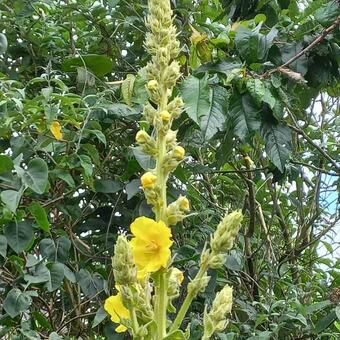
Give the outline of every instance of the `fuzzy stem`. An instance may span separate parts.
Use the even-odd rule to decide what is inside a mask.
[[[190,291],[189,291],[181,307],[178,312],[176,317],[170,329],[169,333],[170,333],[176,330],[180,327],[187,312],[193,300],[197,295],[199,291],[192,290]],[[206,273],[208,269],[208,261],[204,261],[206,262],[202,263],[200,268],[197,274],[196,275],[194,280],[201,280]]]

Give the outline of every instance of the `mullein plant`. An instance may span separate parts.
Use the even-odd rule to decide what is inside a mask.
[[[185,157],[185,149],[178,144],[175,131],[171,129],[172,123],[182,113],[183,103],[181,97],[173,97],[172,93],[180,74],[180,68],[176,59],[179,53],[179,45],[169,0],[149,0],[149,14],[147,18],[148,32],[146,38],[145,46],[152,58],[145,68],[148,79],[146,87],[150,98],[143,111],[144,119],[154,128],[151,135],[143,130],[138,131],[135,140],[144,153],[154,158],[156,167],[141,175],[141,183],[147,202],[152,208],[156,218],[152,219],[143,216],[136,218],[130,227],[131,237],[119,235],[115,246],[112,264],[117,293],[107,298],[104,307],[113,322],[117,324],[116,332],[129,332],[134,339],[189,339],[189,327],[184,333],[180,328],[193,299],[200,293],[204,291],[209,282],[208,269],[220,268],[224,263],[226,252],[231,249],[242,220],[242,212],[236,211],[225,216],[219,224],[202,252],[199,270],[194,279],[189,282],[185,299],[176,313],[173,302],[179,295],[184,277],[183,273],[172,265],[171,245],[173,244],[171,226],[183,220],[188,214],[190,208],[188,198],[181,196],[171,204],[167,204],[167,182],[169,175]],[[210,339],[214,332],[222,332],[227,324],[227,318],[232,306],[232,288],[226,285],[216,296],[210,309],[206,306],[203,318],[204,332],[202,339]]]

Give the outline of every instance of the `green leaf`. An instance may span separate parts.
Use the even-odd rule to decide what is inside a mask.
[[[286,125],[280,124],[274,124],[267,122],[263,122],[261,129],[261,134],[265,142],[265,148],[269,158],[278,169],[283,173],[286,163],[289,158],[291,145],[291,134],[289,129]]]
[[[32,302],[32,298],[26,293],[16,288],[12,288],[9,292],[3,302],[3,307],[7,314],[12,318],[16,317],[18,315],[22,312],[26,311],[28,309]]]
[[[340,319],[340,306],[339,305],[335,307],[335,312],[338,319],[339,321]]]
[[[123,187],[122,183],[112,180],[95,179],[95,188],[96,192],[107,193],[115,193],[123,189]]]
[[[103,321],[104,321],[107,316],[107,314],[102,306],[97,311],[94,319],[92,324],[92,328],[96,327],[98,325]]]
[[[225,88],[219,86],[215,86],[211,88],[208,85],[208,76],[207,74],[201,79],[191,76],[190,76],[184,81],[181,92],[185,105],[186,111],[191,119],[195,121],[200,127],[205,140],[211,139],[218,131],[222,129],[226,119],[226,114],[228,106],[228,94]]]
[[[28,273],[24,275],[24,279],[26,280],[28,285],[33,284],[31,283],[36,284],[46,282],[49,280],[50,276],[49,271],[45,264],[41,262],[32,268],[30,268]]]
[[[39,194],[43,194],[45,190],[48,183],[48,167],[46,163],[43,159],[39,158],[35,158],[28,163],[28,166],[27,170],[23,173],[22,178],[23,182],[30,188],[34,191]]]
[[[7,172],[12,170],[14,166],[12,159],[9,156],[5,155],[0,155],[0,174],[3,173]]]
[[[282,60],[283,64],[289,60],[297,54],[303,49],[303,44],[300,42],[292,42],[294,43],[289,43],[285,44],[281,50]],[[307,72],[308,68],[308,60],[307,56],[304,54],[289,65],[289,68],[296,72],[300,73],[303,77]]]
[[[4,54],[5,53],[6,53],[8,46],[8,42],[6,36],[2,33],[0,33],[0,55]]]
[[[45,209],[37,202],[32,202],[30,206],[29,205],[29,209],[31,213],[34,217],[39,226],[43,231],[48,233],[50,230],[50,223],[49,223]]]
[[[11,212],[15,213],[17,209],[21,199],[23,191],[21,190],[17,191],[13,190],[4,190],[6,191],[2,191],[0,195],[1,200],[7,207]]]
[[[126,184],[125,188],[127,195],[127,200],[129,200],[137,194],[141,189],[140,190],[141,184],[140,179],[134,179],[127,184]]]
[[[75,57],[67,59],[63,62],[62,67],[63,71],[68,72],[76,72],[77,68],[80,67],[88,68],[95,76],[101,77],[111,72],[112,70],[112,60],[108,56],[102,55],[92,54],[84,55],[79,57]]]
[[[340,14],[340,7],[338,1],[334,0],[325,4],[320,8],[315,11],[314,16],[317,21],[323,26],[325,27],[329,26],[334,23],[337,18]]]
[[[86,130],[90,133],[95,135],[99,141],[101,141],[105,146],[106,144],[106,138],[102,131],[98,130]]]
[[[76,274],[77,280],[83,292],[88,298],[92,298],[99,293],[104,290],[104,280],[100,277],[95,274],[91,274],[86,270],[82,269]]]
[[[199,116],[199,122],[201,130],[205,140],[207,141],[213,137],[220,129],[221,131],[226,120],[228,107],[228,94],[226,89],[220,86],[215,86],[210,89],[210,109]]]
[[[257,104],[261,104],[261,103],[263,100],[265,93],[265,87],[263,83],[260,79],[255,78],[248,78],[247,81],[246,86],[249,92],[256,102]]]
[[[51,331],[53,329],[50,323],[47,319],[41,312],[37,311],[33,311],[32,314],[33,317],[35,321],[39,324],[38,327],[40,325],[42,329],[43,328]]]
[[[261,61],[265,61],[269,50],[272,45],[273,41],[276,36],[278,32],[276,28],[272,28],[270,32],[266,35],[264,35],[259,32],[261,28],[261,23],[255,29],[251,30],[243,26],[241,26],[237,29],[235,37],[235,41],[236,47],[240,55],[246,60],[248,64],[257,63]]]
[[[53,240],[49,238],[41,240],[39,244],[39,249],[42,256],[53,262],[58,262],[65,263],[68,259],[69,255],[69,251],[71,247],[71,241],[67,238],[65,236],[61,236],[55,240]]]
[[[24,251],[31,243],[34,237],[33,228],[30,222],[26,221],[21,221],[17,223],[11,223],[6,225],[4,230],[4,234],[7,240],[9,246],[18,254]]]
[[[93,165],[90,157],[86,155],[78,155],[78,157],[80,161],[82,168],[84,169],[85,175],[90,176],[92,175],[93,171]]]
[[[71,187],[73,188],[75,187],[75,183],[73,179],[73,178],[70,173],[64,170],[60,169],[54,169],[52,173],[56,176],[61,179],[65,182]]]
[[[315,326],[314,332],[317,334],[318,334],[322,332],[326,329],[335,321],[336,321],[337,317],[335,310],[335,307],[333,310],[326,315],[320,319],[318,321]]]
[[[137,161],[142,168],[147,171],[155,167],[155,160],[150,156],[145,154],[140,147],[134,147],[132,150],[135,157]]]
[[[331,301],[330,300],[326,300],[324,301],[320,301],[322,302],[315,303],[309,306],[306,306],[305,311],[305,312],[307,315],[312,314],[327,307],[331,305]]]
[[[246,94],[242,96],[236,93],[230,100],[230,105],[229,114],[231,118],[234,128],[235,133],[241,140],[245,140],[253,132],[259,130],[260,126],[260,121],[258,117],[260,110],[256,105],[254,101],[250,95]]]
[[[49,335],[49,336],[48,340],[60,340],[64,339],[62,337],[57,334],[59,333],[53,332]]]
[[[51,292],[55,290],[60,287],[63,281],[64,277],[64,265],[61,263],[53,263],[50,268],[49,271],[49,278],[46,284],[46,287],[49,292]]]
[[[0,255],[4,258],[6,258],[7,250],[7,243],[8,245],[6,237],[4,235],[0,235]]]
[[[208,72],[211,73],[220,73],[225,75],[228,76],[232,70],[241,68],[242,67],[242,63],[234,60],[226,61],[227,60],[223,60],[214,63],[210,62],[202,65],[196,70],[195,69],[195,74],[200,74]]]
[[[195,122],[199,125],[200,121],[200,117],[205,115],[210,109],[210,90],[208,84],[208,76],[207,74],[201,79],[191,76],[187,77],[184,81],[181,88],[181,93],[185,106],[186,111],[189,117]]]

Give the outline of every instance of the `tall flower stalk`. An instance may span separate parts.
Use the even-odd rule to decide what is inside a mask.
[[[136,136],[136,142],[144,153],[154,158],[155,166],[140,177],[147,203],[152,206],[155,216],[155,220],[145,217],[139,217],[129,226],[133,237],[130,241],[124,236],[120,235],[117,241],[112,263],[117,293],[106,300],[104,308],[111,316],[113,322],[121,324],[116,328],[116,332],[129,331],[135,339],[145,339],[160,340],[171,335],[181,336],[184,340],[190,335],[180,330],[182,323],[191,303],[198,293],[204,291],[210,279],[207,275],[208,269],[221,267],[224,262],[224,255],[232,246],[239,229],[242,218],[241,213],[237,211],[228,215],[221,221],[201,257],[199,270],[195,278],[189,283],[187,295],[173,322],[168,319],[166,311],[177,312],[171,302],[178,297],[183,279],[183,273],[171,266],[171,253],[172,239],[171,226],[183,220],[189,210],[189,200],[181,195],[175,202],[167,204],[167,182],[170,173],[174,171],[185,155],[185,150],[177,142],[176,131],[172,130],[172,122],[181,115],[183,102],[180,96],[173,97],[173,89],[180,76],[180,68],[176,59],[179,53],[179,44],[169,0],[149,0],[149,14],[147,18],[148,32],[146,36],[145,46],[152,59],[145,68],[148,80],[147,87],[149,98],[143,109],[143,117],[153,128],[152,134],[140,129]],[[203,319],[204,331],[203,339],[209,339],[215,331],[221,331],[226,327],[228,314],[232,305],[232,289],[226,285],[217,295],[210,312],[206,306]]]

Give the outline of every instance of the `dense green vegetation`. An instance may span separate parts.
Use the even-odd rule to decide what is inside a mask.
[[[226,332],[217,335],[215,339],[338,339],[340,335],[340,309],[339,212],[340,157],[339,124],[340,7],[338,1],[254,0],[204,0],[200,1],[176,0],[172,2],[181,44],[180,61],[182,76],[176,90],[184,99],[185,111],[176,122],[177,137],[186,151],[186,158],[168,181],[169,202],[184,193],[191,202],[191,216],[173,228],[175,264],[190,277],[195,275],[199,258],[205,242],[226,211],[242,209],[245,219],[233,250],[228,255],[223,270],[212,270],[209,286],[194,302],[186,319],[191,329],[190,339],[202,339],[202,311],[226,282],[234,287],[234,306]],[[108,0],[1,0],[0,8],[0,339],[122,339],[128,336],[114,333],[114,326],[103,309],[103,300],[115,290],[110,262],[118,232],[126,230],[137,215],[153,216],[140,188],[140,175],[150,168],[150,160],[135,145],[135,134],[141,127],[148,129],[147,123],[141,121],[141,111],[147,97],[144,67],[150,58],[144,51],[146,1]],[[177,308],[184,301],[182,295],[174,302]]]

